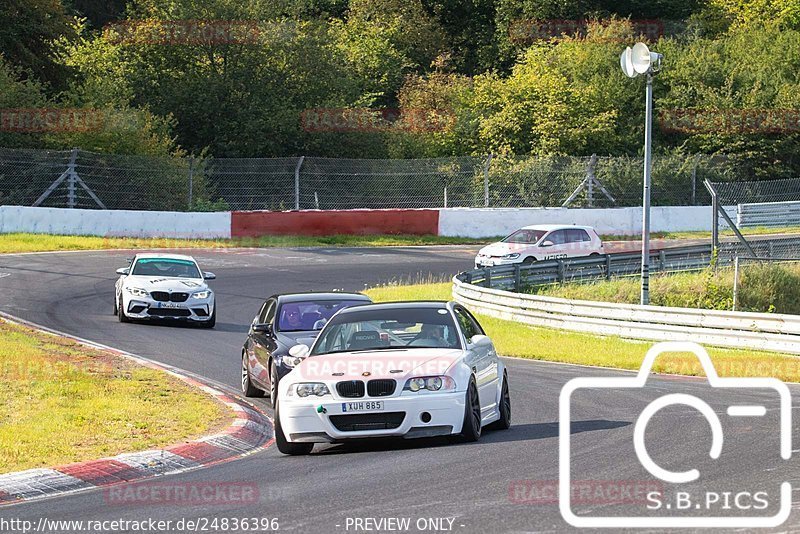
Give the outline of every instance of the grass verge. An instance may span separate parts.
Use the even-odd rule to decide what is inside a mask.
[[[367,247],[390,246],[455,245],[474,245],[487,243],[492,240],[453,237],[404,235],[371,235],[367,236],[347,235],[340,235],[313,237],[303,236],[266,236],[255,238],[217,239],[186,239],[68,236],[37,234],[11,233],[0,235],[0,253],[7,253],[84,250],[125,249],[138,249],[223,248],[246,247],[260,248],[283,247]]]
[[[766,313],[800,314],[800,262],[780,263],[742,263],[739,274],[737,310]],[[721,310],[733,310],[734,286],[734,270],[730,267],[713,269],[709,267],[701,271],[689,273],[659,274],[650,277],[650,303],[659,306],[682,307]],[[566,283],[530,288],[529,293],[571,299],[635,304],[639,302],[640,280],[634,276],[609,280],[580,283]]]
[[[46,334],[0,320],[0,473],[40,467],[49,467],[164,446],[195,438],[221,428],[232,418],[223,405],[163,372],[142,367],[110,353],[86,347],[71,340]]]
[[[739,231],[745,236],[753,236],[775,234],[800,234],[800,227],[794,226],[787,227],[765,227],[743,228]],[[711,237],[711,231],[683,231],[681,232],[655,232],[651,233],[651,239],[702,239]],[[641,240],[641,235],[621,235],[610,234],[601,236],[604,241],[637,241]],[[720,228],[719,236],[724,237],[734,237],[735,233],[730,228]]]
[[[499,353],[503,355],[549,361],[637,370],[652,342],[629,340],[614,336],[596,336],[553,329],[533,327],[484,315],[476,314],[488,335],[492,338]],[[740,377],[745,376],[769,376],[792,382],[800,382],[800,358],[777,353],[737,350],[707,347],[710,355],[720,376]],[[419,300],[452,300],[452,284],[448,282],[407,286],[397,285],[377,287],[365,291],[374,301]],[[659,356],[654,367],[655,372],[695,376],[702,376],[703,372],[695,356],[687,353],[676,353]]]

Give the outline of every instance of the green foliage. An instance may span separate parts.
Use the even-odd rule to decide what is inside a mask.
[[[743,310],[752,310],[783,313],[800,314],[800,270],[795,266],[765,263],[760,265],[748,265],[741,271],[739,301]]]
[[[776,24],[779,28],[790,29],[800,29],[800,4],[795,0],[710,0],[705,11],[711,13],[717,20],[734,27],[749,26],[753,25],[762,26],[767,22]]]
[[[771,178],[794,177],[800,169],[794,155],[800,148],[800,131],[790,127],[792,110],[800,109],[800,31],[778,29],[774,26],[735,28],[717,39],[701,38],[687,43],[669,40],[660,42],[659,49],[669,59],[666,67],[657,79],[659,86],[655,93],[665,95],[657,99],[656,109],[674,108],[716,110],[722,116],[736,117],[739,110],[754,110],[775,109],[778,122],[776,132],[741,132],[734,121],[731,127],[709,128],[705,131],[689,134],[668,134],[660,141],[670,144],[681,144],[691,151],[708,153],[721,152],[729,155],[750,178]]]
[[[143,154],[200,153],[204,150],[215,157],[324,156],[407,158],[494,154],[507,158],[506,175],[498,178],[514,195],[534,199],[530,191],[521,191],[513,176],[538,171],[528,159],[576,155],[641,157],[644,105],[644,79],[629,80],[619,71],[620,48],[637,40],[631,20],[655,19],[685,27],[684,32],[650,43],[665,56],[664,69],[655,79],[656,111],[675,109],[734,110],[749,109],[800,110],[800,4],[795,0],[660,0],[656,2],[593,0],[262,0],[139,0],[99,3],[95,0],[8,0],[0,9],[5,23],[0,30],[0,103],[5,107],[69,107],[97,109],[109,118],[98,131],[51,134],[0,133],[0,145],[60,148],[75,145],[93,151]],[[730,163],[723,178],[774,178],[796,176],[800,170],[800,134],[795,128],[776,132],[746,132],[723,128],[684,133],[662,132],[656,123],[654,192],[680,191],[688,181],[688,166],[694,153],[725,153]],[[314,132],[303,129],[302,113],[319,109],[397,108],[406,111],[395,124],[377,131]],[[165,22],[178,20],[243,21],[257,28],[251,39],[241,43],[157,41]],[[515,40],[514,23],[547,19],[588,20],[585,35],[560,35],[557,39]],[[628,167],[606,168],[601,179],[614,191],[622,191],[639,179]],[[657,193],[654,203],[686,202],[682,195]],[[128,24],[123,40],[118,26],[100,30],[108,21]],[[89,17],[71,23],[70,15]]]
[[[71,34],[70,22],[65,8],[60,0],[4,0],[0,5],[0,54],[5,55],[6,60],[43,81],[60,85],[67,74],[64,68],[54,59],[51,42],[59,37]]]

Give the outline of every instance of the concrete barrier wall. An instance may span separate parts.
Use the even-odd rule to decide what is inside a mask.
[[[10,206],[1,206],[0,211],[0,233],[17,232],[76,235],[150,237],[203,238],[255,237],[265,235],[297,235],[320,236],[340,234],[368,235],[375,234],[401,234],[455,236],[480,238],[506,235],[523,226],[534,224],[576,224],[593,226],[602,234],[637,234],[641,232],[642,208],[584,209],[552,208],[478,208],[294,211],[279,212],[259,211],[200,213],[112,210],[91,210]],[[711,227],[711,209],[707,206],[686,207],[653,207],[651,215],[652,231],[709,231]],[[735,214],[735,207],[729,207],[729,213]]]
[[[232,237],[255,237],[265,235],[295,235],[320,236],[341,234],[360,235],[393,234],[436,235],[439,230],[439,209],[389,209],[385,210],[318,210],[278,212],[258,211],[232,212]]]
[[[633,235],[641,233],[642,223],[642,207],[629,207],[628,208],[586,209],[554,208],[456,208],[440,209],[438,235],[480,238],[507,235],[520,227],[536,224],[571,224],[592,226],[601,234]],[[651,212],[651,232],[676,231],[711,231],[712,218],[710,206],[681,206],[679,207],[652,207]],[[725,209],[735,216],[735,206]]]
[[[16,232],[67,235],[85,235],[109,237],[163,237],[186,238],[231,238],[231,214],[227,212],[208,213],[111,210],[94,210],[9,206],[0,206],[0,233],[9,233]]]

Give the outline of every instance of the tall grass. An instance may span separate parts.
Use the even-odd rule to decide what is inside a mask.
[[[765,262],[761,264],[741,264],[739,277],[737,310],[744,311],[800,314],[800,263],[771,263]],[[729,310],[733,309],[734,272],[731,267],[713,269],[709,267],[701,272],[670,274],[650,276],[650,304],[661,306],[698,308],[720,310]],[[639,302],[640,281],[637,277],[585,283],[567,283],[528,289],[530,293],[571,299],[627,303],[634,304]]]

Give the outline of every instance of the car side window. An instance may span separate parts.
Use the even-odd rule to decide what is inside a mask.
[[[275,301],[271,299],[266,301],[259,315],[259,323],[263,324],[271,322],[272,318],[274,318],[275,312]]]
[[[571,229],[566,231],[568,235],[568,242],[571,243],[587,242],[590,241],[590,238],[586,231],[581,229]]]
[[[566,243],[566,238],[567,238],[565,230],[558,230],[553,232],[552,232],[547,236],[545,240],[549,240],[555,245],[560,245]]]
[[[277,306],[275,300],[271,300],[266,314],[265,321],[267,323],[273,323],[277,310]]]
[[[469,340],[476,335],[483,335],[484,332],[478,324],[466,310],[460,307],[455,308],[455,313],[460,325],[466,339]]]

